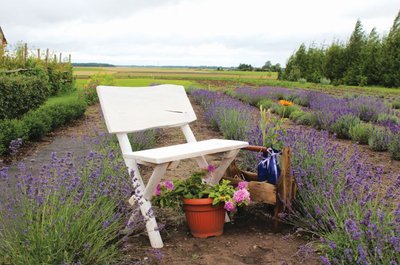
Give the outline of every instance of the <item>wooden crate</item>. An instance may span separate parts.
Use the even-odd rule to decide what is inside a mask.
[[[281,173],[277,184],[275,185],[265,182],[261,182],[257,181],[257,174],[252,172],[244,171],[239,169],[234,160],[230,165],[225,174],[224,178],[230,180],[234,185],[244,180],[249,182],[249,190],[252,201],[260,202],[270,204],[275,206],[274,214],[275,226],[278,222],[278,215],[289,207],[290,207],[292,202],[296,195],[297,187],[295,180],[291,174],[291,148],[283,148],[282,153]],[[258,146],[249,146],[242,149],[255,152],[266,152],[266,148]]]

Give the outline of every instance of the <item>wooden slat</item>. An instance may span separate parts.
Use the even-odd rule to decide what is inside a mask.
[[[242,148],[248,145],[248,142],[230,140],[218,139],[212,139],[203,141],[187,143],[178,145],[157,148],[134,152],[128,152],[123,154],[125,158],[129,158],[142,161],[147,162],[158,164],[179,160],[203,156],[209,154],[229,151]]]
[[[248,185],[248,188],[251,195],[251,199],[254,201],[261,202],[274,205],[276,204],[276,186],[269,183],[264,182],[250,181]]]

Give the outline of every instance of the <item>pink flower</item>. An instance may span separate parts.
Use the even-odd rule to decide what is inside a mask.
[[[207,171],[210,172],[214,172],[216,168],[216,167],[210,164],[209,166],[208,164]]]
[[[235,204],[231,201],[227,201],[224,206],[225,210],[229,212],[233,211],[235,208]]]
[[[241,189],[247,189],[248,185],[248,182],[244,181],[238,183],[238,188]]]
[[[161,183],[157,184],[155,194],[156,196],[160,196],[161,194],[161,184],[159,184]]]
[[[174,189],[174,185],[172,181],[168,180],[166,180],[165,183],[165,187],[170,190],[173,190]]]
[[[246,204],[250,202],[250,193],[245,189],[240,189],[236,191],[235,190],[233,197],[234,201],[239,204],[241,203],[245,203]]]

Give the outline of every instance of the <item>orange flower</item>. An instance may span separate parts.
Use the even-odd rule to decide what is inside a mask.
[[[292,106],[294,103],[290,101],[284,100],[279,100],[279,104],[283,106]]]

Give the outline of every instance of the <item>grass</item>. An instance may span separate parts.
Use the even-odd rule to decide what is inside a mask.
[[[69,92],[68,92],[64,94],[56,96],[51,97],[46,101],[44,105],[50,105],[62,103],[66,101],[72,100],[73,99],[77,99],[79,96],[79,91],[77,90]]]
[[[204,86],[195,81],[185,80],[162,79],[142,78],[125,78],[123,79],[115,79],[115,86],[148,86],[152,84],[170,84],[181,85],[185,87],[185,88],[190,87],[202,87]],[[87,81],[87,79],[77,79],[76,81],[76,85],[78,89],[83,87],[84,85]]]

